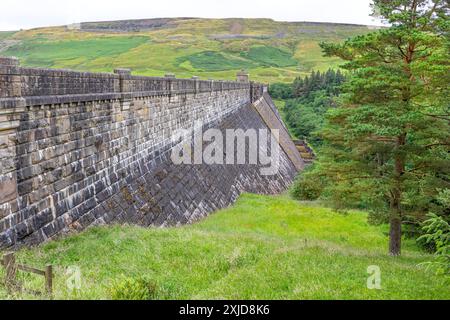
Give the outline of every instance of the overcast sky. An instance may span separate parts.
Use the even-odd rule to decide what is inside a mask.
[[[80,22],[128,19],[174,17],[193,17],[216,18],[240,17],[247,18],[270,18],[281,21],[309,21],[366,24],[379,24],[369,16],[370,10],[369,5],[372,0],[118,0],[1,0],[2,6],[0,13],[0,30],[15,30],[46,26],[62,25]]]

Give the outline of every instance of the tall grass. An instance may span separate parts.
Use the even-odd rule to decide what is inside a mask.
[[[440,277],[428,272],[418,264],[430,259],[429,255],[421,252],[413,241],[405,239],[403,257],[393,258],[387,255],[387,226],[373,226],[366,224],[367,215],[362,212],[352,212],[347,215],[342,215],[313,203],[300,203],[285,196],[262,196],[246,194],[242,196],[235,206],[212,215],[198,224],[170,229],[149,229],[132,226],[94,227],[80,234],[46,244],[36,248],[18,251],[19,260],[39,267],[49,263],[56,265],[55,294],[57,299],[110,299],[112,292],[117,292],[116,282],[127,278],[126,283],[141,283],[141,279],[146,279],[152,288],[152,297],[156,299],[450,299],[448,278]],[[382,290],[369,290],[367,286],[367,268],[372,265],[379,266],[381,270]],[[69,267],[77,267],[81,272],[81,290],[70,291],[72,273],[66,274]],[[39,288],[42,284],[40,279],[22,276],[30,287]],[[0,286],[0,297],[9,298],[4,291]],[[15,298],[35,298],[28,295],[20,295]]]

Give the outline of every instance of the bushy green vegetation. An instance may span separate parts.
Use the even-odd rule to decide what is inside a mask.
[[[267,19],[171,19],[170,23],[162,24],[159,28],[139,31],[139,27],[127,29],[116,33],[102,29],[95,30],[75,30],[63,27],[32,29],[15,33],[0,33],[0,55],[14,55],[20,57],[24,66],[63,68],[79,70],[110,72],[117,67],[130,67],[136,75],[161,76],[169,72],[175,73],[179,77],[191,78],[194,74],[203,78],[224,79],[235,79],[236,73],[244,68],[250,72],[252,80],[268,83],[281,82],[292,82],[294,78],[305,75],[314,69],[323,70],[339,64],[339,59],[322,57],[319,45],[321,41],[341,41],[350,36],[367,33],[368,27],[331,24],[291,23],[279,22]],[[4,40],[13,40],[18,42],[2,46]],[[111,27],[120,28],[120,24],[111,23]],[[124,24],[129,26],[132,22]]]
[[[318,133],[324,123],[326,114],[329,109],[336,106],[336,98],[339,94],[341,86],[346,79],[341,72],[330,69],[323,73],[314,71],[308,76],[296,78],[292,84],[277,83],[270,86],[270,94],[276,99],[283,99],[285,103],[282,113],[285,121],[294,137],[305,140],[314,147],[319,147],[322,141]]]
[[[427,245],[431,245],[433,248],[435,253],[435,257],[434,261],[425,263],[430,267],[428,268],[435,270],[437,274],[450,275],[450,225],[444,218],[433,213],[427,215],[428,219],[423,224],[423,235],[418,240],[418,242],[423,242]]]
[[[109,297],[113,300],[151,300],[156,298],[157,291],[157,286],[150,280],[146,279],[142,277],[132,278],[128,277],[121,277],[121,278],[114,280],[109,290]]]
[[[272,99],[279,100],[285,100],[290,99],[294,97],[292,84],[286,83],[274,83],[269,86],[269,94],[271,95]]]
[[[262,196],[246,194],[241,197],[235,206],[212,215],[198,224],[168,229],[149,229],[131,226],[95,227],[81,233],[34,248],[20,250],[17,254],[19,261],[39,267],[51,262],[55,267],[55,299],[125,299],[129,298],[176,299],[450,299],[449,279],[426,271],[426,267],[419,264],[432,259],[431,255],[420,251],[414,240],[405,239],[404,245],[404,255],[394,259],[384,254],[388,245],[387,226],[372,226],[367,223],[367,214],[357,211],[343,215],[313,203],[300,203],[285,196]],[[366,285],[368,276],[367,267],[375,264],[381,268],[382,290],[369,290]],[[71,292],[66,284],[72,274],[66,274],[67,268],[73,266],[79,267],[81,272],[81,290]],[[27,280],[27,286],[36,289],[42,288],[42,279],[22,274],[22,280]],[[4,289],[0,285],[0,297],[7,298]],[[24,294],[17,298],[34,298]]]
[[[294,198],[309,201],[313,201],[318,199],[322,195],[326,180],[321,179],[315,176],[315,168],[314,163],[306,168],[302,173],[297,176],[291,189],[291,193]]]
[[[340,71],[329,70],[323,73],[313,71],[310,76],[295,79],[293,86],[293,94],[296,99],[290,100],[286,103],[285,111],[286,115],[286,122],[290,127],[295,136],[305,140],[314,147],[319,147],[323,141],[318,132],[321,130],[325,121],[325,116],[329,109],[336,107],[336,98],[339,94],[341,86],[345,79]]]

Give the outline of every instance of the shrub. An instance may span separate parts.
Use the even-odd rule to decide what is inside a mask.
[[[293,98],[292,84],[280,83],[274,83],[269,86],[269,93],[273,99],[289,99]]]
[[[324,188],[324,183],[321,178],[314,175],[314,171],[310,167],[298,176],[295,181],[291,190],[291,193],[293,197],[299,200],[303,200],[310,201],[317,200],[321,195]]]
[[[156,298],[157,292],[157,285],[153,282],[149,280],[142,277],[136,278],[122,277],[122,278],[115,280],[110,288],[110,295],[113,300],[151,300]]]
[[[450,227],[449,223],[439,216],[433,213],[426,215],[430,218],[423,223],[423,230],[425,234],[417,239],[418,242],[423,242],[434,247],[436,257],[433,261],[426,263],[429,267],[435,270],[437,274],[443,274],[450,275]]]
[[[368,216],[368,223],[371,225],[379,226],[380,225],[389,223],[389,216],[387,212],[386,211],[378,210],[370,210]]]

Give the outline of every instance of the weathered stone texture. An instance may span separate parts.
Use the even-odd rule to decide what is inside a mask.
[[[170,152],[175,144],[171,137],[178,128],[190,129],[196,121],[222,128],[267,128],[263,120],[250,106],[256,92],[262,92],[260,85],[247,83],[135,77],[127,70],[121,69],[112,74],[96,74],[54,70],[20,68],[12,59],[0,59],[0,113],[0,247],[39,243],[68,231],[82,229],[90,225],[114,221],[163,226],[192,222],[217,209],[231,204],[241,192],[277,193],[285,189],[295,176],[296,168],[283,152],[280,171],[276,176],[266,177],[260,175],[258,166],[240,166],[174,165],[170,160]]]

